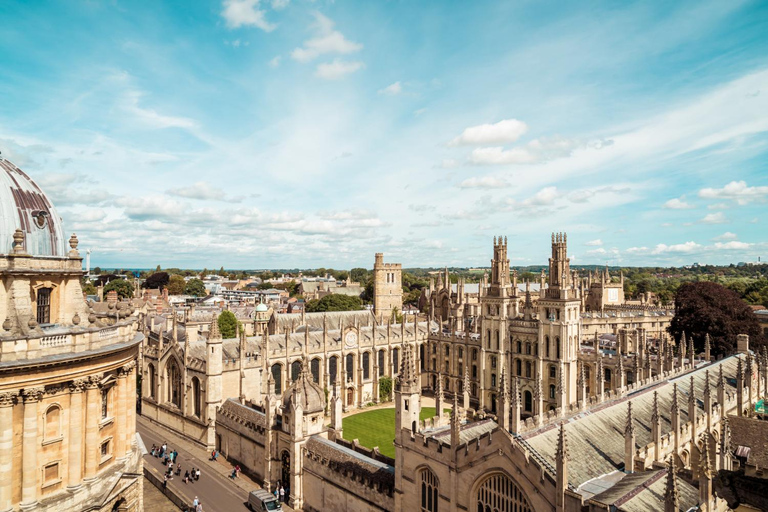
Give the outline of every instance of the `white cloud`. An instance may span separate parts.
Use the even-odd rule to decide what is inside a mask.
[[[560,137],[551,137],[549,138],[535,139],[527,144],[509,149],[501,147],[492,147],[476,148],[469,157],[469,161],[476,165],[498,165],[531,164],[562,158],[568,156],[579,146],[579,142],[573,139],[568,139]]]
[[[359,61],[344,61],[339,59],[335,59],[329,63],[322,63],[317,66],[316,75],[321,78],[329,80],[334,80],[342,78],[347,75],[356,72],[364,67],[364,63]]]
[[[502,144],[511,143],[516,141],[528,131],[528,126],[523,122],[516,119],[506,119],[493,124],[485,124],[466,128],[460,135],[452,140],[448,145],[450,146],[473,145]],[[488,148],[491,149],[501,149],[499,148]]]
[[[242,26],[253,26],[269,32],[275,29],[276,25],[268,22],[265,17],[265,11],[259,8],[259,0],[226,0],[222,3],[224,8],[221,14],[229,28],[238,28]]]
[[[704,216],[699,222],[703,224],[720,224],[727,223],[728,220],[722,212],[717,212],[715,213],[711,213]]]
[[[543,188],[532,197],[523,201],[523,205],[539,206],[552,205],[554,202],[560,195],[555,186]]]
[[[296,60],[303,63],[309,62],[322,55],[327,54],[349,54],[358,52],[363,48],[362,44],[350,41],[341,33],[333,29],[334,25],[333,21],[316,11],[315,16],[316,20],[313,26],[316,32],[316,36],[304,42],[303,46],[295,49],[291,52],[291,57]]]
[[[152,109],[143,108],[139,106],[139,100],[143,97],[143,93],[136,91],[129,91],[127,94],[126,109],[146,125],[152,128],[159,129],[170,128],[174,127],[188,129],[195,129],[199,124],[191,118],[172,116],[163,115]]]
[[[269,66],[273,68],[277,68],[280,64],[281,60],[281,56],[278,55],[278,56],[273,57],[269,62]]]
[[[744,242],[736,241],[731,241],[723,243],[719,242],[714,244],[715,249],[722,250],[745,250],[750,248],[754,244]]]
[[[165,191],[170,195],[192,199],[224,201],[226,196],[223,190],[208,183],[203,181],[199,181],[189,186],[171,189]]]
[[[274,10],[281,10],[288,6],[290,2],[290,0],[272,0],[271,5]]]
[[[466,179],[458,185],[461,188],[473,188],[492,189],[505,188],[509,186],[509,183],[503,179],[486,175],[485,177],[474,177]]]
[[[400,81],[397,81],[388,86],[384,88],[379,90],[378,93],[384,95],[397,95],[401,94],[402,90],[402,86]]]
[[[590,246],[601,246],[604,244],[603,243],[601,239],[596,239],[587,242],[583,245]]]
[[[652,253],[652,254],[656,255],[668,253],[689,253],[697,251],[703,247],[698,243],[690,241],[683,243],[679,244],[668,245],[664,244],[657,244]]]
[[[768,186],[762,186],[748,187],[745,181],[732,181],[720,189],[710,188],[704,188],[699,191],[699,196],[708,199],[727,199],[735,201],[740,205],[744,205],[754,201],[764,202],[768,197]]]
[[[594,255],[602,255],[607,253],[608,251],[604,248],[601,247],[599,248],[587,251],[587,254]]]
[[[644,246],[640,247],[631,247],[625,250],[624,252],[628,254],[644,254],[648,252],[648,248]]]
[[[667,201],[662,205],[662,208],[669,209],[675,209],[679,210],[686,209],[690,209],[694,208],[694,206],[684,201],[684,196],[681,198],[674,198]]]
[[[722,241],[735,240],[739,237],[734,233],[730,232],[726,232],[712,239],[715,241]]]

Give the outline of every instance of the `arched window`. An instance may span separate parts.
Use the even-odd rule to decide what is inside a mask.
[[[487,348],[490,349],[491,347],[492,340],[491,331],[489,328],[487,331]]]
[[[329,370],[328,370],[331,382],[331,384],[335,383],[337,375],[338,367],[338,360],[337,356],[332,356],[329,360],[328,364]]]
[[[549,377],[553,379],[557,377],[557,368],[554,364],[550,366]]]
[[[558,337],[555,338],[556,348],[556,358],[559,360],[561,357],[561,349],[560,338]]]
[[[181,408],[181,373],[175,359],[170,359],[166,369],[167,389],[167,397],[168,401],[177,406],[175,407]]]
[[[549,387],[549,391],[550,399],[555,399],[556,395],[556,386],[554,385],[550,385]]]
[[[378,351],[378,373],[379,377],[386,375],[385,374],[385,351],[382,349]],[[423,370],[423,359],[421,364]],[[419,347],[421,348],[424,346],[422,345]]]
[[[201,388],[199,379],[197,377],[193,377],[191,382],[192,386],[193,413],[195,417],[201,418],[202,404]]]
[[[604,379],[607,384],[610,384],[611,380],[612,373],[610,368],[605,368],[604,371]]]
[[[518,376],[522,376],[522,361],[519,359],[517,359],[516,362],[516,375]]]
[[[545,350],[546,357],[549,358],[550,356],[550,340],[549,336],[545,336],[544,338]]]
[[[500,332],[498,329],[496,332],[496,350],[499,350],[500,346]]]
[[[155,369],[154,365],[150,363],[147,368],[148,373],[149,377],[148,379],[149,383],[149,389],[148,396],[152,398],[152,399],[156,399],[156,380]]]
[[[473,349],[472,352],[472,361],[477,360],[477,349]]]
[[[531,392],[526,390],[523,394],[524,394],[524,410],[527,412],[532,412],[532,394]]]
[[[346,354],[345,364],[346,376],[347,381],[353,381],[354,377],[354,354]]]
[[[487,478],[480,486],[477,491],[477,512],[495,512],[499,511],[512,512],[533,512],[527,498],[514,482],[504,474],[498,473]]]
[[[526,353],[527,355],[531,355],[531,343],[526,343]]]
[[[478,366],[474,365],[472,367],[472,378],[477,378],[477,367]]]
[[[282,366],[277,363],[272,366],[271,370],[274,381],[275,389],[275,393],[279,395],[282,393]]]
[[[368,352],[364,352],[363,355],[363,379],[366,380],[370,379],[370,353]]]
[[[392,359],[393,369],[392,374],[394,375],[399,373],[399,349],[395,347],[392,351]]]
[[[522,343],[521,341],[517,341],[516,344],[516,352],[518,353],[522,353]]]
[[[436,476],[427,468],[420,471],[421,489],[421,512],[438,512],[438,490],[439,486]]]
[[[471,386],[471,392],[472,396],[477,396],[477,387],[475,383],[472,383]]]
[[[491,356],[491,367],[495,369],[497,366],[497,359],[495,356]]]
[[[61,420],[61,408],[57,405],[52,405],[45,411],[44,432],[44,441],[54,440],[62,437]]]
[[[497,411],[497,399],[496,394],[491,394],[490,398],[491,402],[491,411],[494,415]]]
[[[419,346],[420,360],[420,369],[423,371],[425,368],[425,353],[424,346],[423,344]]]
[[[463,349],[462,347],[458,347],[458,356],[459,358],[463,358]]]
[[[310,369],[312,377],[312,381],[319,384],[320,374],[320,360],[317,358],[311,360]]]
[[[496,375],[497,374],[493,373],[491,375],[491,387],[494,388],[496,387],[496,382],[497,380]]]
[[[301,371],[301,360],[297,360],[292,363],[291,364],[291,382],[296,381],[298,378]]]
[[[525,372],[526,374],[526,378],[531,378],[531,363],[530,361],[526,361],[526,368]]]

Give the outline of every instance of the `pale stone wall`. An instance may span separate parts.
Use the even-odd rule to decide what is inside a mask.
[[[393,310],[402,311],[402,265],[398,263],[383,263],[383,253],[377,253],[375,257],[375,262],[373,270],[374,298],[374,313],[380,322],[390,319]]]

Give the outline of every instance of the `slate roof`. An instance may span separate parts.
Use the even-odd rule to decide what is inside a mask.
[[[283,332],[292,326],[296,330],[303,329],[304,325],[308,326],[311,331],[323,330],[323,321],[324,315],[327,319],[327,325],[329,330],[337,330],[344,326],[354,325],[356,320],[359,326],[369,326],[376,323],[373,313],[367,310],[360,310],[358,311],[324,312],[322,313],[304,313],[304,323],[302,323],[302,316],[300,313],[278,314],[276,316],[278,331]]]
[[[667,469],[634,473],[625,475],[620,481],[606,491],[592,497],[590,501],[601,503],[610,506],[612,510],[627,512],[645,512],[651,510],[664,510],[664,500]],[[695,487],[678,477],[679,506],[681,510],[688,510],[698,505],[698,491]]]
[[[708,369],[712,395],[716,398],[716,387],[718,375],[718,366],[723,366],[727,392],[735,393],[735,389],[728,381],[736,376],[737,357],[733,356],[674,379],[643,389],[615,402],[600,405],[567,420],[566,429],[572,462],[569,466],[569,483],[576,488],[590,480],[624,467],[624,430],[626,419],[627,401],[631,399],[635,427],[636,447],[644,446],[651,442],[651,424],[653,392],[657,390],[661,420],[661,433],[671,432],[671,410],[673,381],[678,383],[678,402],[681,423],[688,422],[687,405],[691,374],[695,381],[695,392],[700,410],[704,384],[705,369]],[[522,435],[529,445],[553,466],[556,462],[555,455],[558,432],[556,425],[549,425],[539,430]]]
[[[731,431],[731,446],[735,449],[739,446],[749,447],[751,450],[747,460],[747,464],[756,466],[760,468],[764,468],[768,467],[768,421],[745,417],[729,416],[729,420]]]
[[[492,431],[499,425],[491,419],[476,421],[461,425],[460,432],[460,444],[464,444],[485,434]],[[450,444],[450,424],[433,430],[427,430],[423,433],[432,437],[446,444]]]

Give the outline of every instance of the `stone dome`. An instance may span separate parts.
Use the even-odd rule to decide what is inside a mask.
[[[297,379],[288,387],[283,395],[283,410],[290,411],[293,409],[293,401],[298,394],[302,408],[304,414],[311,413],[315,413],[323,411],[325,406],[325,397],[323,389],[318,385],[314,383],[308,373],[303,363],[302,368]]]
[[[34,256],[47,256],[66,257],[68,252],[61,219],[50,200],[38,185],[25,173],[9,161],[0,157],[0,254],[9,254],[13,252],[13,236],[16,229],[21,229],[25,236],[24,244],[27,253]]]
[[[266,312],[268,311],[268,307],[263,303],[260,303],[256,306],[255,311],[256,312]]]

